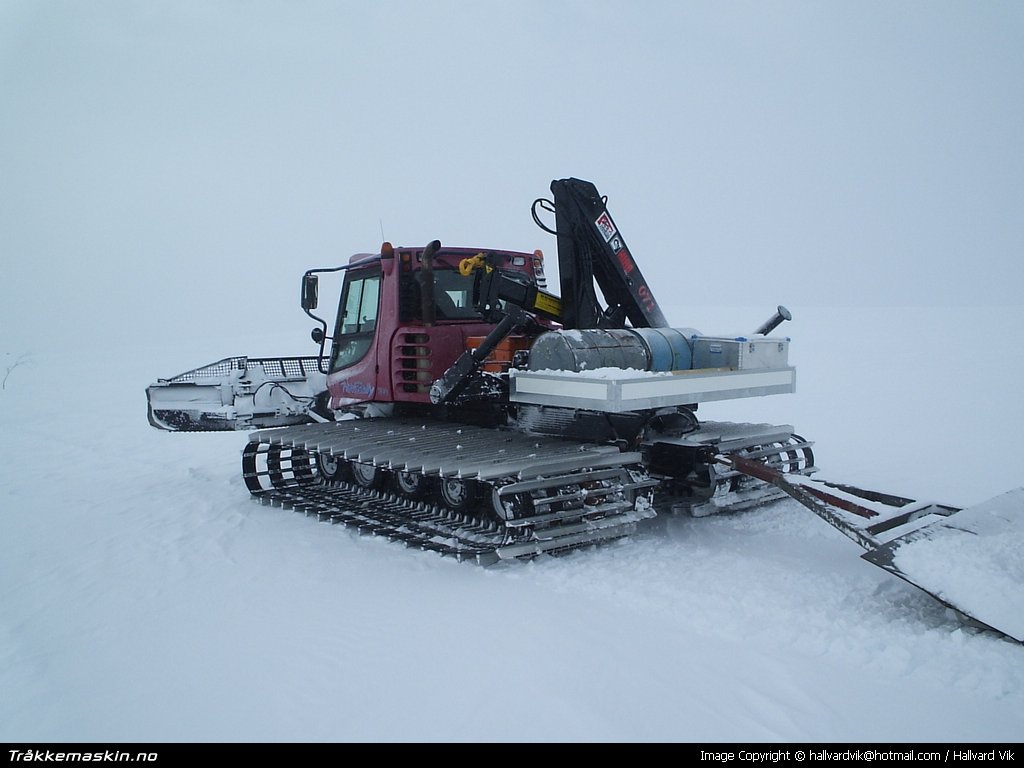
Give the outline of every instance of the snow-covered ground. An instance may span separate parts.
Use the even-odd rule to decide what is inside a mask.
[[[1024,731],[1024,646],[968,630],[931,598],[859,559],[859,548],[789,501],[733,517],[662,519],[629,541],[564,557],[490,569],[461,565],[250,502],[238,473],[242,434],[166,434],[146,424],[144,388],[152,379],[213,360],[193,351],[217,346],[222,354],[303,354],[311,344],[301,337],[276,340],[227,328],[206,338],[113,351],[100,342],[32,349],[31,363],[12,370],[0,403],[0,740],[635,739],[696,740],[1018,740]],[[834,478],[965,506],[1024,483],[1018,436],[1024,421],[1019,385],[1024,366],[1015,350],[1024,308],[840,310],[791,306],[796,319],[779,330],[793,336],[791,359],[798,367],[798,394],[701,408],[701,416],[792,423],[816,442],[818,463]],[[769,311],[667,308],[672,319],[710,333],[750,330]]]

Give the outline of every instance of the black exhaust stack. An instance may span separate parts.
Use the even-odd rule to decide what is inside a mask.
[[[786,307],[779,305],[775,314],[754,331],[754,335],[768,335],[783,322],[792,319],[792,315]]]
[[[437,239],[427,244],[421,256],[421,269],[418,275],[420,284],[422,321],[425,326],[432,326],[436,320],[434,289],[434,278],[432,260],[441,247],[441,242]]]

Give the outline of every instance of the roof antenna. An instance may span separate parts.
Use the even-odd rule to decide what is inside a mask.
[[[382,242],[386,241],[382,220],[382,218],[379,218],[379,224],[380,228],[381,240]]]

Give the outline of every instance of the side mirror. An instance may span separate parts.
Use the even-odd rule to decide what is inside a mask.
[[[323,329],[319,327],[315,327],[311,332],[311,337],[314,342],[321,345],[323,344],[326,337]]]
[[[303,310],[307,311],[312,310],[317,308],[318,300],[318,275],[308,274],[303,275],[302,288],[301,305]]]

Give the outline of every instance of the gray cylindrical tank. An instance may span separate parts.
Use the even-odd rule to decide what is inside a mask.
[[[554,331],[545,333],[536,339],[530,350],[529,365],[530,370],[559,370],[580,371],[611,367],[626,369],[647,370],[649,359],[646,347],[638,336],[625,329],[587,329]]]
[[[590,371],[602,368],[632,369],[642,371],[688,370],[692,367],[690,338],[699,333],[693,329],[644,328],[640,329],[593,329],[552,331],[543,334],[536,339],[530,350],[529,369],[535,371],[545,370]]]

